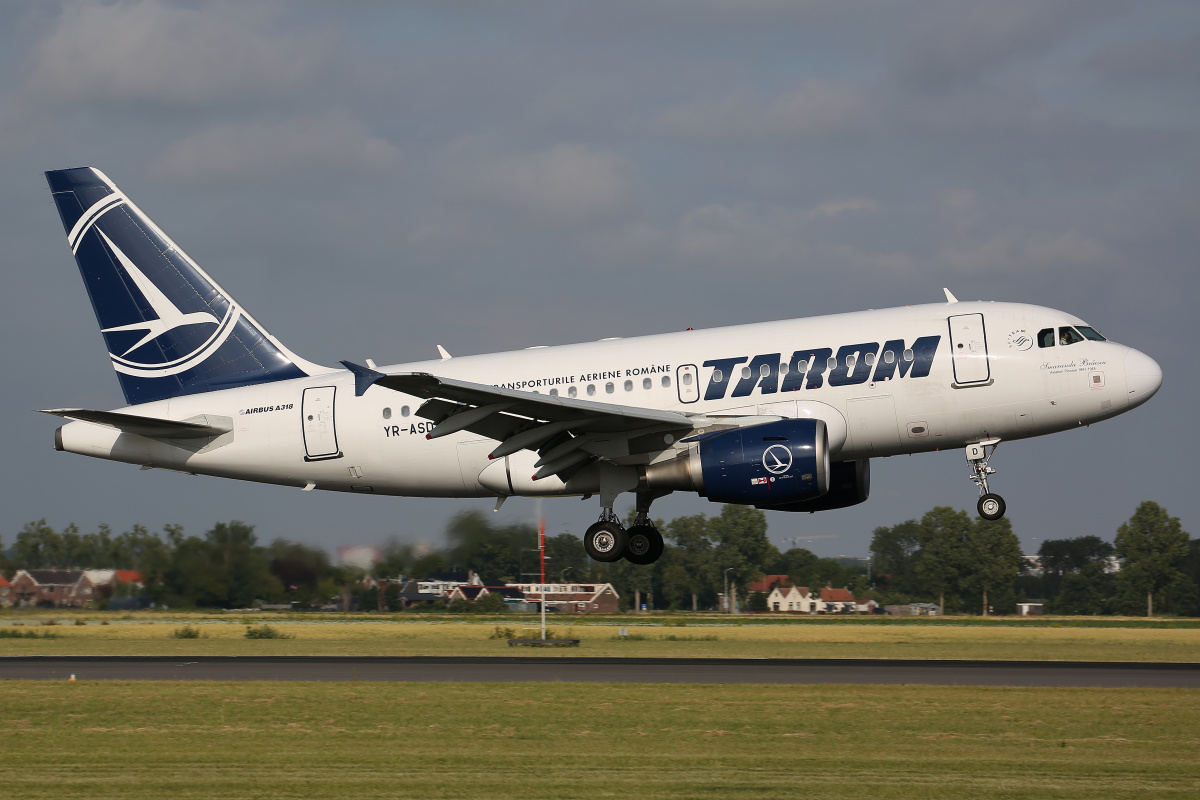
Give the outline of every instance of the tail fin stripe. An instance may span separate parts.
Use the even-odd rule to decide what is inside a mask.
[[[68,241],[74,255],[76,253],[83,236],[98,219],[104,213],[128,199],[121,193],[117,193],[107,196],[98,201],[81,216],[68,235]]]

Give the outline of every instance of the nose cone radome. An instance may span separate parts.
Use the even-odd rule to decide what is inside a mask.
[[[1142,404],[1152,397],[1158,390],[1162,383],[1162,370],[1158,363],[1140,351],[1130,349],[1125,358],[1125,368],[1128,404],[1131,408]]]

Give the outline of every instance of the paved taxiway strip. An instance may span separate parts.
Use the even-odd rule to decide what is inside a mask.
[[[800,659],[702,659],[543,657],[444,658],[440,657],[122,657],[61,657],[17,656],[0,658],[0,680],[67,680],[72,674],[79,680],[315,681],[573,682],[829,684],[903,684],[1004,686],[1200,688],[1200,663],[1035,662]]]

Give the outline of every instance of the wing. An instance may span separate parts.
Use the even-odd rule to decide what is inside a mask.
[[[185,421],[167,420],[122,413],[82,409],[49,409],[41,412],[73,420],[78,420],[113,428],[125,433],[160,439],[197,439],[220,436],[233,430],[231,418],[204,415]]]
[[[692,419],[684,414],[513,390],[419,373],[383,373],[345,361],[341,362],[356,375],[356,396],[376,385],[426,400],[415,413],[436,423],[428,438],[435,438],[464,430],[499,441],[489,458],[498,458],[527,448],[539,454],[537,479],[557,475],[564,481],[598,457],[622,463],[645,463],[696,428]]]

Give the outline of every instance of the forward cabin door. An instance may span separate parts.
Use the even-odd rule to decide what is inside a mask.
[[[304,440],[306,453],[305,460],[310,461],[341,457],[337,442],[334,416],[335,386],[324,386],[304,389],[302,403],[302,420]]]
[[[983,314],[959,314],[948,318],[950,341],[953,357],[954,380],[956,384],[963,385],[985,383],[991,379]]]

